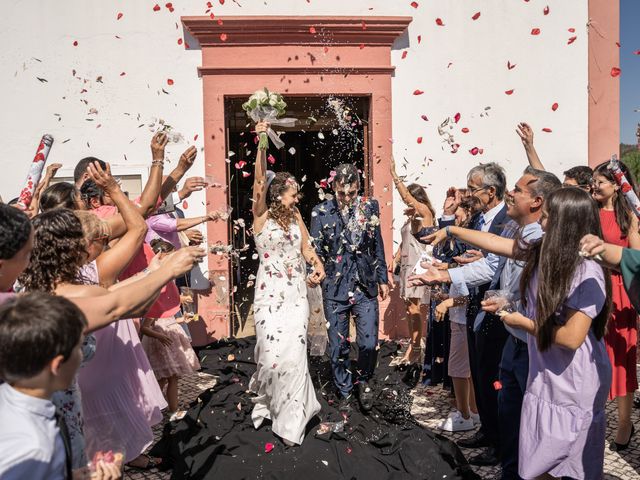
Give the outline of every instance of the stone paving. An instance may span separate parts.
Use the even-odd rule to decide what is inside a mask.
[[[438,424],[452,411],[450,395],[440,387],[427,387],[414,390],[414,402],[412,412],[420,423],[428,428],[437,429]],[[605,466],[605,480],[640,480],[640,437],[636,436],[632,441],[630,448],[621,455],[606,449]],[[183,378],[180,383],[181,399],[181,408],[188,408],[189,403],[195,400],[200,393],[214,384],[214,376],[202,373],[197,373]],[[124,478],[135,480],[167,480],[171,477],[170,472],[126,470]],[[500,467],[478,467],[474,470],[484,479],[500,479]],[[607,444],[613,437],[613,431],[615,427],[615,405],[612,401],[608,406],[609,421]],[[442,432],[448,437],[455,441],[474,433],[472,432],[454,433]],[[640,432],[640,410],[634,408],[633,419],[636,430]],[[156,439],[160,437],[163,425],[159,425],[154,428]],[[468,456],[473,455],[473,450],[463,449],[464,454]]]

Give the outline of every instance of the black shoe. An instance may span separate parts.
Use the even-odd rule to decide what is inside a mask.
[[[468,460],[469,464],[477,466],[493,466],[498,464],[499,460],[493,447],[489,447],[483,452],[473,457]]]
[[[350,394],[348,396],[344,397],[342,397],[338,405],[338,411],[342,413],[344,413],[348,415],[352,412],[353,408],[352,405],[353,400],[353,396],[354,395]]]
[[[373,389],[365,382],[360,382],[358,385],[358,396],[361,408],[364,414],[368,412],[373,408],[374,394]]]
[[[633,404],[635,408],[640,408],[640,396],[636,396],[633,401]]]
[[[478,431],[475,435],[467,439],[463,439],[457,442],[458,447],[470,448],[474,448],[489,447],[489,442],[485,436],[482,432]]]
[[[628,442],[625,444],[620,444],[614,441],[611,442],[609,446],[610,449],[615,452],[620,452],[625,450],[628,448],[635,433],[635,428],[633,424],[632,423],[632,427]]]

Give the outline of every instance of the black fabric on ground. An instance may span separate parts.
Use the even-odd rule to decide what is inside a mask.
[[[255,338],[219,342],[199,352],[204,372],[218,376],[215,387],[202,393],[183,420],[174,425],[166,425],[162,439],[152,448],[151,455],[163,457],[163,464],[173,466],[173,479],[212,479],[325,480],[360,479],[367,480],[434,479],[479,479],[453,442],[420,426],[410,414],[412,398],[402,379],[403,374],[387,366],[398,345],[388,341],[382,344],[374,386],[377,396],[373,410],[367,417],[361,414],[356,403],[343,433],[316,434],[320,422],[338,422],[344,419],[337,409],[329,362],[326,357],[311,357],[310,370],[322,409],[319,419],[308,426],[305,440],[301,446],[287,447],[271,433],[269,424],[263,424],[257,432],[251,423],[252,397],[247,392],[249,380],[255,369],[253,354]],[[269,454],[264,451],[269,442],[275,446]]]

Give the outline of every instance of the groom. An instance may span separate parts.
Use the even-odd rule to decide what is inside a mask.
[[[383,242],[380,229],[379,206],[375,199],[358,196],[360,181],[358,170],[353,164],[342,164],[337,167],[333,182],[335,197],[316,206],[312,211],[311,232],[318,255],[325,265],[326,277],[322,284],[325,316],[329,324],[328,334],[331,360],[334,382],[341,395],[340,410],[348,412],[352,401],[352,391],[355,383],[362,410],[366,412],[372,409],[374,396],[368,381],[372,376],[376,364],[379,314],[378,295],[385,300],[389,292]],[[350,348],[349,327],[350,314],[355,317],[357,335],[356,340],[359,348],[358,367],[352,370],[349,356]]]

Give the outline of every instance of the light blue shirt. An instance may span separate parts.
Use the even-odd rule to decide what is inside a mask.
[[[500,288],[509,291],[516,306],[517,311],[522,311],[521,304],[520,279],[522,271],[524,267],[524,262],[508,258],[500,275]],[[542,228],[538,222],[534,222],[523,227],[520,233],[523,243],[530,243],[541,238],[543,234]],[[524,342],[527,342],[527,334],[525,331],[511,327],[505,324],[505,328],[515,337]]]
[[[5,480],[64,480],[66,476],[66,460],[64,444],[55,417],[55,407],[51,401],[30,396],[17,391],[5,382],[0,387],[0,479]]]

